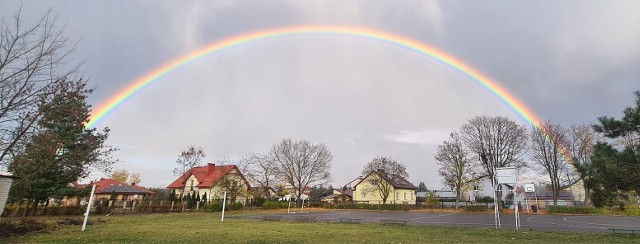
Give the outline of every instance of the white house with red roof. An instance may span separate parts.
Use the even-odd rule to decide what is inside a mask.
[[[198,194],[202,200],[206,196],[207,200],[222,199],[225,190],[228,194],[237,194],[236,202],[245,202],[247,195],[251,190],[250,184],[240,171],[236,165],[217,165],[210,163],[204,166],[194,167],[179,177],[166,188],[175,190],[176,197],[179,198],[187,194]],[[233,193],[228,191],[235,191]]]

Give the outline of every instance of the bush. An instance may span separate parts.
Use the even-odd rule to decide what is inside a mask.
[[[12,221],[4,222],[0,223],[0,237],[8,237],[12,235],[22,235],[30,233],[46,231],[50,227],[43,222],[35,220],[36,219],[32,219],[26,218],[28,219],[22,219],[19,221]]]
[[[471,205],[467,206],[464,206],[463,209],[464,211],[471,212],[486,212],[490,209],[485,205]]]
[[[489,196],[482,196],[484,197],[480,197],[476,199],[477,202],[484,203],[494,203],[494,198]]]
[[[602,214],[602,209],[600,209],[593,207],[570,206],[548,206],[548,213],[559,214]]]
[[[415,207],[414,205],[404,204],[367,204],[345,203],[341,203],[339,204],[331,205],[327,205],[331,208],[342,209],[357,209],[376,210],[380,210],[401,211],[408,211],[416,208]]]
[[[289,206],[289,202],[268,201],[267,201],[265,201],[263,205],[262,203],[262,209],[275,209],[286,208]]]
[[[221,212],[222,210],[222,202],[219,200],[215,200],[208,202],[203,208],[205,211],[210,212]],[[244,208],[243,204],[239,202],[238,202],[231,204],[227,204],[226,208],[225,206],[225,211],[230,210],[240,210]]]

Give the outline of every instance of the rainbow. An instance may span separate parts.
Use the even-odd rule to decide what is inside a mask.
[[[98,106],[86,125],[87,128],[93,128],[127,100],[136,94],[176,69],[187,65],[206,56],[245,45],[271,39],[314,34],[315,35],[322,34],[352,37],[373,40],[403,48],[432,59],[464,75],[479,84],[498,98],[517,114],[521,119],[532,126],[540,127],[541,122],[533,112],[514,96],[496,82],[471,67],[453,56],[428,45],[410,38],[377,30],[360,27],[330,26],[291,26],[288,27],[262,30],[243,34],[217,41],[169,62],[135,80],[127,87],[121,90],[106,101]],[[570,159],[564,149],[565,159]]]

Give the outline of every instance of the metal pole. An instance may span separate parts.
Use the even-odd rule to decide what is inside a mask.
[[[224,220],[224,216],[226,204],[226,192],[224,192],[223,197],[223,204],[222,209],[221,222],[225,221]]]
[[[496,194],[498,186],[497,187],[497,183],[495,179],[492,179],[492,182],[494,186],[494,192],[493,190],[494,196],[494,221],[495,227],[497,230],[499,226],[501,229],[501,226],[499,216],[499,209],[498,205],[499,201],[497,198],[497,194]]]
[[[90,196],[89,201],[87,205],[87,209],[85,213],[85,217],[83,222],[82,231],[84,231],[85,230],[88,218],[91,206],[91,204],[93,200],[94,193],[95,193],[96,186],[95,183],[92,187],[92,190]]]
[[[288,213],[290,213],[290,209],[291,199],[291,195],[289,196],[288,209]]]

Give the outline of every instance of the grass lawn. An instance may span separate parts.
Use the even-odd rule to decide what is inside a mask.
[[[49,233],[34,234],[12,237],[8,242],[118,242],[179,243],[190,242],[225,243],[349,243],[353,242],[368,243],[496,243],[502,242],[519,243],[640,243],[640,237],[621,235],[561,232],[497,230],[489,228],[444,227],[426,226],[387,226],[379,224],[367,224],[310,223],[280,222],[226,218],[224,223],[220,223],[220,213],[177,213],[173,214],[157,214],[99,217],[107,222],[87,227],[87,231],[81,233],[80,226],[63,226]],[[246,212],[227,213],[230,218],[235,214],[246,214]]]

